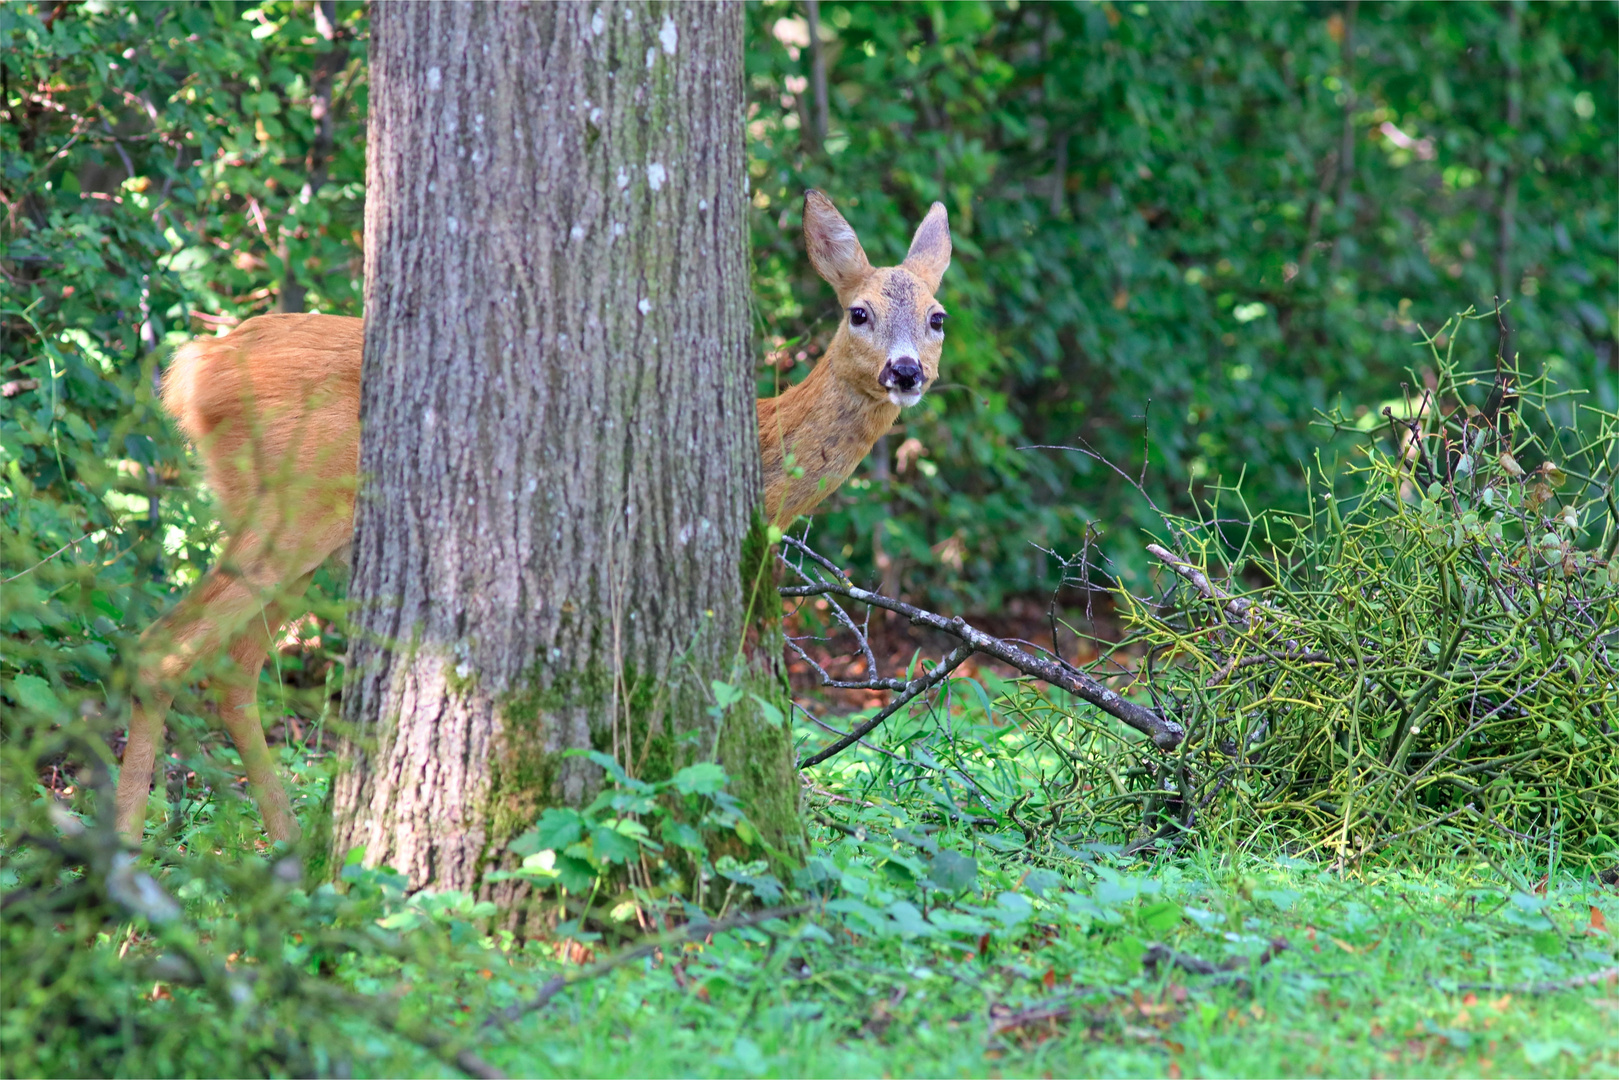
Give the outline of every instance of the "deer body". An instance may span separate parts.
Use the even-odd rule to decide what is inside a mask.
[[[183,601],[142,636],[143,656],[116,799],[118,830],[134,843],[141,839],[154,764],[174,686],[203,657],[227,651],[232,663],[224,675],[219,714],[238,749],[271,841],[296,841],[300,832],[265,741],[255,702],[259,674],[278,626],[322,562],[344,556],[352,535],[359,434],[362,319],[310,314],[273,314],[249,319],[223,338],[194,341],[178,350],[164,379],[163,404],[197,448],[232,533],[218,562]],[[809,192],[805,208],[805,239],[815,268],[834,286],[846,311],[826,354],[801,384],[757,404],[766,515],[782,528],[836,490],[898,416],[901,406],[915,403],[936,376],[944,315],[932,294],[949,262],[950,244],[944,208],[936,203],[918,230],[907,259],[900,267],[872,269],[847,223],[820,192]]]

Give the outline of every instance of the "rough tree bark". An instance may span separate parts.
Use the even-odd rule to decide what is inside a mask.
[[[356,620],[344,712],[354,734],[350,765],[334,787],[333,855],[364,844],[366,863],[393,866],[419,885],[472,890],[546,804],[587,800],[601,784],[601,770],[567,749],[611,752],[631,774],[655,780],[694,760],[719,758],[762,834],[788,852],[803,842],[789,736],[745,709],[712,720],[710,680],[722,678],[779,701],[785,688],[758,647],[775,607],[760,500],[746,252],[741,9],[740,5],[378,4],[372,19],[361,476],[351,588]],[[481,893],[520,909],[523,887],[508,882]]]

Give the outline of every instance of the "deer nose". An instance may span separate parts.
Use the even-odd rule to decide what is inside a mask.
[[[887,364],[887,372],[891,386],[901,391],[911,391],[919,385],[923,378],[923,372],[916,359],[909,357],[902,357],[891,361]]]

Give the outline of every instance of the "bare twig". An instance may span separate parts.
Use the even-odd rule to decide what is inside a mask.
[[[905,685],[904,691],[889,704],[871,718],[828,746],[800,762],[800,769],[808,768],[832,757],[859,741],[906,705],[942,682],[975,651],[970,645],[963,644],[951,652],[930,672]]]
[[[833,572],[835,580],[810,580],[808,584],[780,588],[783,596],[812,596],[835,595],[904,615],[914,625],[923,625],[956,638],[972,651],[986,654],[1024,673],[1043,680],[1088,702],[1150,737],[1157,748],[1171,750],[1185,738],[1185,728],[1151,709],[1131,702],[1085,674],[1067,669],[1066,665],[1034,655],[1004,640],[990,635],[966,623],[960,616],[949,618],[853,585],[843,572],[795,538],[785,536],[783,543]]]
[[[1234,957],[1218,964],[1184,953],[1179,952],[1159,943],[1152,944],[1143,955],[1142,962],[1149,974],[1155,975],[1159,966],[1165,964],[1197,975],[1214,975],[1237,971],[1244,968],[1263,966],[1290,947],[1287,940],[1279,937],[1271,940],[1258,956],[1253,958]]]
[[[833,677],[823,666],[810,656],[797,642],[802,639],[788,638],[787,643],[789,648],[814,670],[820,680],[822,686],[835,689],[856,690],[888,690],[902,693],[908,684],[902,680],[876,676],[863,680],[840,680]],[[869,670],[875,672],[874,662]]]
[[[1274,663],[1288,662],[1303,663],[1338,663],[1330,654],[1320,651],[1304,651],[1295,649],[1277,654],[1266,650],[1257,655],[1246,657],[1240,660],[1234,658],[1206,680],[1205,687],[1212,687],[1222,682],[1239,669],[1267,662]]]
[[[1558,980],[1507,984],[1476,982],[1459,982],[1454,984],[1456,990],[1463,990],[1532,995],[1548,994],[1613,981],[1619,984],[1619,966],[1611,966],[1584,975]]]
[[[913,768],[923,769],[928,768],[919,762],[909,760],[884,748],[871,743],[862,738],[857,741],[865,748],[886,756],[897,762]],[[850,733],[838,729],[815,716],[795,701],[793,705],[807,718],[817,726],[841,739],[847,739]]]
[[[112,532],[119,531],[120,525],[109,527],[98,527],[65,544],[30,567],[10,577],[0,580],[0,584],[7,584],[25,576],[69,549],[100,532]]]
[[[1171,570],[1186,580],[1209,602],[1221,605],[1229,617],[1246,629],[1250,627],[1249,614],[1253,602],[1245,598],[1231,596],[1213,584],[1201,570],[1157,544],[1148,544],[1146,550],[1166,565]]]

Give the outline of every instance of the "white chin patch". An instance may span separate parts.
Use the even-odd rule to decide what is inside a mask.
[[[902,391],[895,389],[889,389],[888,398],[894,404],[901,407],[910,407],[918,404],[923,395],[920,391]]]

